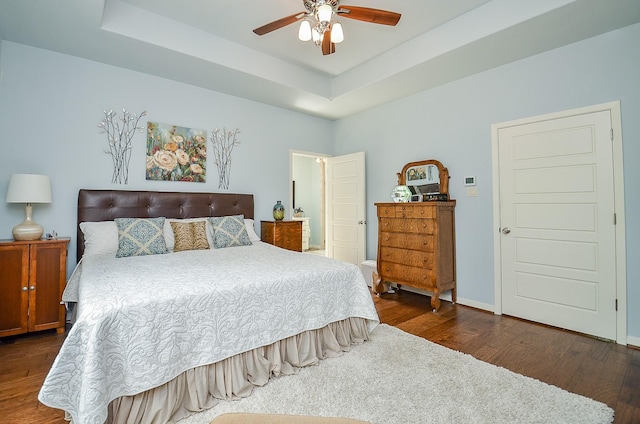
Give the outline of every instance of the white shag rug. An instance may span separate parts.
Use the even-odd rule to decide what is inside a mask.
[[[272,379],[267,385],[255,389],[250,397],[235,401],[222,401],[211,409],[180,420],[177,424],[207,424],[215,417],[226,412],[244,412],[345,417],[369,421],[374,424],[483,423],[546,423],[604,424],[613,422],[613,410],[604,404],[478,360],[469,355],[446,348],[382,323],[371,333],[371,340],[353,348],[341,357],[323,360],[318,365],[301,369],[298,375]]]

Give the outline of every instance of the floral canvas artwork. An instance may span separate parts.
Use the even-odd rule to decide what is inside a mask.
[[[206,145],[207,135],[206,131],[153,122],[147,122],[147,145],[146,168],[146,180],[201,182],[206,182]]]

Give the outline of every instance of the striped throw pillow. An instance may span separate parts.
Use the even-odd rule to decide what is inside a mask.
[[[198,250],[209,249],[209,244],[207,238],[206,221],[198,221],[185,223],[181,222],[170,222],[174,236],[174,252],[189,250]]]

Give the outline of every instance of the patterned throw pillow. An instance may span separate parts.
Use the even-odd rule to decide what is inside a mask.
[[[227,247],[253,245],[248,235],[244,221],[244,215],[235,215],[233,216],[217,217],[209,218],[212,227],[214,244],[215,248],[223,248]]]
[[[196,250],[209,249],[209,245],[207,238],[206,221],[199,221],[186,223],[180,222],[170,222],[171,228],[172,226],[175,241],[174,246],[174,252],[189,250]]]
[[[116,218],[115,222],[118,228],[118,250],[116,254],[117,258],[132,256],[137,256],[169,253],[163,235],[163,228],[165,217],[159,218]]]

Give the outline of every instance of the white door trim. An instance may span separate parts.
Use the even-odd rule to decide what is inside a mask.
[[[293,205],[293,187],[291,183],[293,180],[293,168],[294,156],[298,156],[314,158],[318,158],[325,159],[332,156],[322,153],[317,153],[305,151],[290,149],[289,154],[289,184],[288,205]],[[323,222],[319,224],[322,230],[323,238],[325,233],[324,229],[326,218],[326,211],[322,208],[321,212],[324,216],[321,218]],[[293,218],[293,211],[291,207],[289,210],[289,216]],[[327,201],[323,197],[322,202]],[[324,185],[324,176],[322,182]],[[325,243],[321,243],[322,246]],[[322,190],[324,191],[324,186]],[[326,209],[326,204],[324,206]]]
[[[615,230],[616,238],[616,287],[618,306],[616,317],[617,334],[616,343],[627,345],[627,303],[626,296],[627,292],[626,271],[626,251],[624,201],[624,184],[620,101],[596,105],[516,120],[491,125],[492,149],[492,178],[493,200],[494,252],[494,314],[502,315],[502,287],[501,238],[499,230],[501,221],[500,212],[500,189],[498,145],[498,134],[500,129],[513,126],[583,114],[605,111],[610,111],[613,134],[612,148],[614,176],[614,190],[616,222]]]

